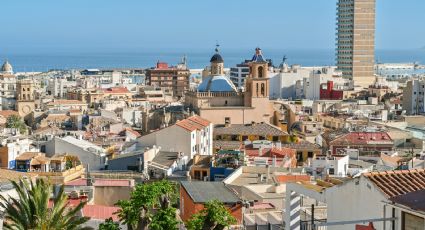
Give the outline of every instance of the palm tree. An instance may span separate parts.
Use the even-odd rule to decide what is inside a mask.
[[[57,194],[52,201],[52,205],[49,205],[49,201],[53,190],[51,184],[41,179],[37,179],[35,183],[31,181],[29,182],[22,178],[19,182],[12,181],[13,186],[18,195],[18,198],[6,197],[0,194],[0,206],[5,209],[5,218],[4,229],[23,230],[29,229],[34,230],[54,230],[58,229],[71,230],[75,230],[92,229],[83,227],[81,225],[88,221],[89,218],[77,216],[86,203],[87,202],[81,202],[80,204],[73,208],[68,207],[68,199],[64,192],[64,188],[62,185]]]

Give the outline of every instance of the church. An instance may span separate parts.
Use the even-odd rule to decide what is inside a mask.
[[[211,74],[204,78],[196,90],[192,90],[186,93],[185,98],[185,105],[202,117],[210,121],[215,124],[223,124],[227,125],[232,124],[273,123],[274,110],[272,102],[269,99],[269,90],[268,63],[264,57],[260,48],[255,48],[255,53],[249,63],[249,74],[246,79],[245,90],[238,90],[235,86],[224,73],[224,61],[217,47],[215,53],[210,59],[211,67]]]

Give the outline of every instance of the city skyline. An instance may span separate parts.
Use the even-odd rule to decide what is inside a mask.
[[[297,1],[271,1],[261,9],[257,8],[257,2],[220,1],[202,2],[188,1],[176,3],[169,1],[159,3],[130,1],[122,4],[93,1],[88,2],[78,1],[57,3],[52,1],[28,2],[24,5],[10,1],[2,4],[3,11],[0,19],[4,22],[3,29],[7,35],[0,37],[0,53],[10,54],[28,52],[82,52],[148,50],[165,50],[171,48],[178,50],[191,49],[209,49],[218,40],[224,49],[244,49],[257,46],[276,49],[335,49],[336,1],[319,1],[315,2]],[[425,18],[419,11],[425,7],[425,2],[418,0],[411,0],[409,6],[404,2],[386,1],[378,0],[376,18],[376,49],[419,49],[425,46],[421,38],[423,32],[417,29]],[[247,36],[252,29],[256,27],[257,36]]]

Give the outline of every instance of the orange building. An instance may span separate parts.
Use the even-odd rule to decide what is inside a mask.
[[[237,220],[238,224],[242,224],[242,204],[239,198],[228,188],[227,188],[223,182],[214,182],[192,181],[181,181],[180,198],[180,213],[182,220],[186,222],[188,220],[195,214],[199,212],[204,209],[204,204],[209,201],[213,200],[217,200],[223,203],[228,209],[232,216],[234,216]]]

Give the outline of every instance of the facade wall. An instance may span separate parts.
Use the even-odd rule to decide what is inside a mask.
[[[8,168],[9,164],[8,151],[8,149],[5,145],[4,147],[0,147],[0,168],[4,168],[4,169]]]
[[[403,91],[403,109],[407,111],[405,112],[409,115],[415,115],[420,114],[425,112],[425,82],[417,80],[410,80],[412,81],[408,81],[406,86]]]
[[[383,201],[387,200],[380,191],[368,180],[363,177],[360,177],[347,182],[340,186],[334,186],[326,191],[327,207],[327,221],[332,222],[379,218],[383,218],[383,214],[384,206]],[[355,229],[355,224],[348,225],[328,226],[328,230],[350,230]],[[383,229],[383,222],[375,222],[374,225],[376,229]],[[386,211],[387,215],[386,217],[390,217],[393,209],[388,206]],[[391,222],[387,222],[387,229],[391,229]],[[396,222],[396,227],[398,224],[398,219]]]
[[[270,79],[270,90],[269,94],[270,98],[275,99],[279,98],[288,99],[293,99],[297,98],[296,87],[296,81],[303,81],[304,78],[308,78],[311,72],[308,70],[297,69],[296,72],[271,73],[269,73]]]
[[[183,96],[185,91],[189,89],[189,84],[190,70],[182,70],[169,68],[167,69],[148,69],[146,73],[146,80],[148,85],[157,86],[170,89],[173,91],[173,96],[179,97]]]
[[[47,157],[51,157],[56,154],[64,154],[66,153],[72,155],[78,156],[83,165],[87,168],[87,164],[89,170],[100,170],[104,168],[105,164],[105,159],[99,155],[90,152],[83,149],[78,146],[72,144],[62,140],[59,138],[55,138],[43,144],[44,148],[44,152],[45,152]]]
[[[133,190],[133,188],[131,187],[106,186],[105,187],[97,186],[96,186],[94,188],[94,204],[98,205],[113,206],[120,200],[129,200],[130,198],[130,194]]]
[[[142,171],[145,167],[144,162],[144,154],[137,154],[139,155],[135,155],[127,157],[122,157],[114,159],[109,160],[108,163],[108,170],[139,170],[139,166]],[[141,157],[141,161],[140,163],[140,159]]]
[[[193,146],[195,145],[192,140],[191,133],[176,125],[174,125],[164,129],[156,132],[156,142],[157,146],[161,147],[161,150],[165,151],[178,152],[183,152],[185,156],[189,157],[189,159],[192,159],[194,151]]]

